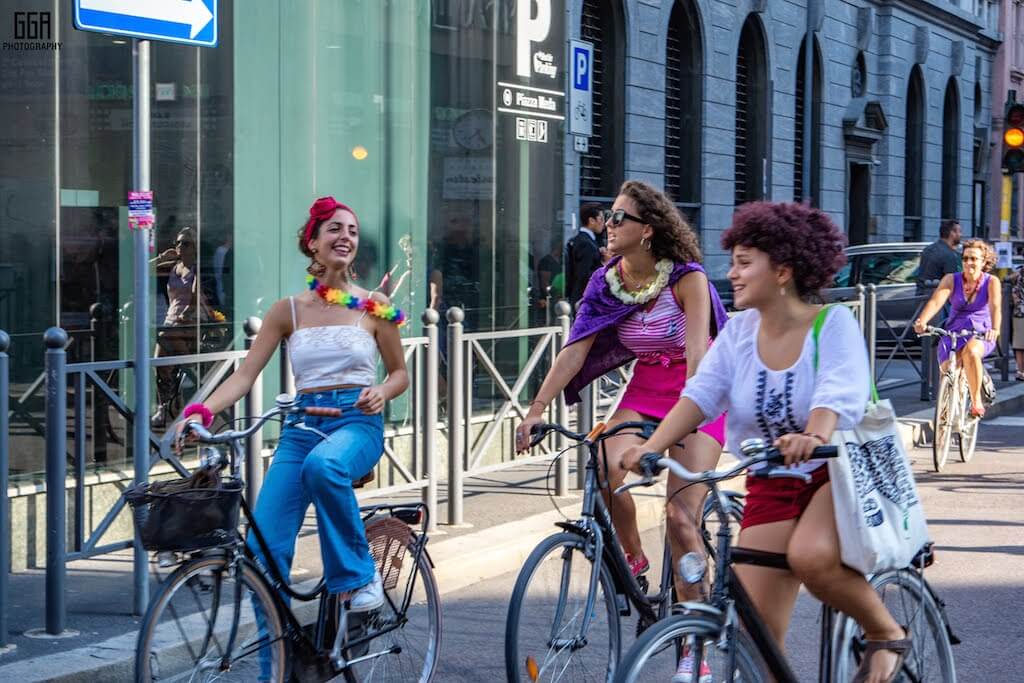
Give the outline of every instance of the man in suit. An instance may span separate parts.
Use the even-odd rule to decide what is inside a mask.
[[[603,206],[596,203],[586,203],[580,209],[580,228],[577,234],[567,242],[564,262],[565,278],[565,295],[575,310],[576,303],[581,299],[592,273],[600,267],[605,260],[605,251],[599,244],[599,237],[605,230]]]

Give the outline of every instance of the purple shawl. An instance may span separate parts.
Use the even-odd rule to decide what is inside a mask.
[[[580,401],[580,391],[593,380],[626,363],[634,358],[634,354],[618,340],[617,325],[640,308],[641,304],[629,305],[616,298],[605,279],[605,272],[617,264],[621,257],[616,257],[592,274],[580,303],[566,346],[596,334],[595,339],[581,369],[566,386],[564,392],[567,403],[571,405]],[[726,311],[714,287],[709,280],[709,292],[711,299],[711,336],[716,337],[728,319]],[[692,271],[705,272],[699,263],[676,263],[669,277],[668,286],[672,287],[684,275]]]

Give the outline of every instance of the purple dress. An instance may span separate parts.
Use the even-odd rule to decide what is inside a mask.
[[[990,274],[982,274],[982,280],[973,302],[967,302],[963,290],[963,273],[954,273],[953,278],[953,292],[950,298],[951,312],[944,326],[947,330],[957,332],[968,330],[975,330],[979,332],[987,332],[993,327],[989,305],[989,296]],[[947,362],[951,354],[951,339],[943,337],[939,344],[939,363]],[[995,341],[981,340],[984,346],[983,357],[988,355],[995,349]],[[956,351],[967,344],[969,338],[956,339]]]

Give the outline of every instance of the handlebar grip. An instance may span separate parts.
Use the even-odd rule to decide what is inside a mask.
[[[334,417],[340,417],[342,414],[342,410],[338,408],[328,407],[320,407],[314,406],[304,408],[304,413],[311,416]]]
[[[657,462],[662,458],[662,454],[650,452],[652,453],[646,453],[641,457],[640,466],[644,476],[647,478],[653,477],[659,474],[664,468]]]
[[[827,445],[814,448],[813,458],[835,458],[839,456],[838,446],[833,445]]]
[[[530,443],[530,449],[540,444],[547,435],[547,430],[542,428],[542,425],[536,424],[531,427],[530,432],[532,436]]]

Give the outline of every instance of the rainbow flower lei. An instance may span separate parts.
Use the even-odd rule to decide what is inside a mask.
[[[327,302],[355,310],[361,310],[378,318],[394,323],[400,327],[406,324],[408,320],[404,312],[392,305],[379,302],[369,298],[361,299],[345,291],[327,286],[321,283],[313,276],[309,275],[306,279],[309,290],[313,291]]]

